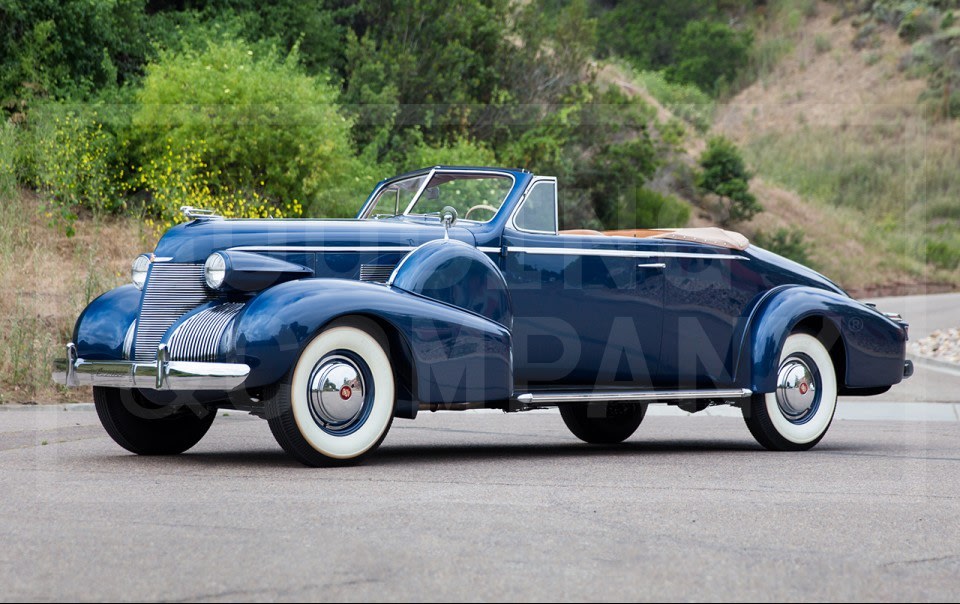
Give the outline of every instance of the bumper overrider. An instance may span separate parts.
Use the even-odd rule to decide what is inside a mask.
[[[247,364],[183,361],[170,361],[166,344],[159,345],[156,362],[147,362],[104,360],[88,360],[78,357],[75,344],[67,344],[67,358],[54,360],[53,381],[66,386],[101,386],[123,388],[135,388],[176,391],[231,391],[241,386],[251,371]]]

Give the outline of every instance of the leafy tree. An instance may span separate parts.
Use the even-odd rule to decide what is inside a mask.
[[[717,13],[712,3],[701,0],[673,0],[666,2],[659,0],[622,0],[600,15],[600,50],[602,54],[615,54],[631,58],[639,69],[658,70],[672,64],[675,60],[677,41],[686,24],[692,21],[709,18]]]
[[[115,86],[136,78],[150,50],[143,0],[94,1],[90,0],[0,0],[0,100],[48,95],[56,98],[85,97],[106,86]]]
[[[749,181],[752,176],[747,170],[739,149],[729,140],[721,136],[710,138],[705,150],[700,157],[699,163],[703,170],[697,177],[697,185],[702,191],[716,195],[720,198],[723,214],[719,221],[722,226],[728,226],[734,223],[748,221],[763,209],[749,189]]]
[[[737,32],[727,25],[719,22],[701,20],[688,23],[683,30],[676,47],[676,62],[666,68],[665,74],[668,80],[683,83],[693,83],[706,92],[716,92],[721,81],[731,82],[739,68],[746,64],[752,42],[752,35],[748,32]]]

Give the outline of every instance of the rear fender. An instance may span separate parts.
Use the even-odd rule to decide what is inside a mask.
[[[841,294],[807,286],[785,286],[772,290],[759,302],[751,315],[743,340],[737,370],[737,384],[760,393],[775,391],[780,352],[787,337],[800,326],[818,321],[827,328],[816,334],[827,347],[840,346],[844,361],[842,375],[838,375],[838,381],[845,388],[871,388],[887,386],[898,383],[902,379],[906,335],[900,326],[872,308]]]

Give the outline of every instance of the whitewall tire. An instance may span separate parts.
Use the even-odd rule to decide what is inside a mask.
[[[838,390],[836,372],[829,352],[817,338],[805,333],[793,333],[786,339],[779,358],[776,390],[770,393],[754,395],[742,408],[745,421],[750,431],[759,443],[767,449],[781,451],[796,451],[810,449],[822,439],[831,423],[836,409]]]
[[[307,344],[295,365],[268,401],[266,411],[271,430],[282,448],[304,464],[311,466],[339,465],[356,461],[378,447],[392,424],[395,402],[394,374],[384,344],[386,340],[373,324],[357,323],[334,326],[323,331]]]

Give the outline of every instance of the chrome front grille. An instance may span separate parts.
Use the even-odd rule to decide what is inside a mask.
[[[245,306],[241,303],[225,303],[201,311],[189,317],[176,328],[169,339],[170,360],[203,361],[216,362],[220,342],[229,323]]]
[[[156,359],[157,348],[164,334],[177,319],[196,307],[213,299],[205,284],[202,264],[153,263],[144,289],[140,313],[137,324],[134,349],[134,359],[140,361],[152,361]]]
[[[368,282],[379,282],[383,283],[387,282],[396,265],[394,264],[386,265],[366,264],[362,264],[360,272],[360,280]]]

